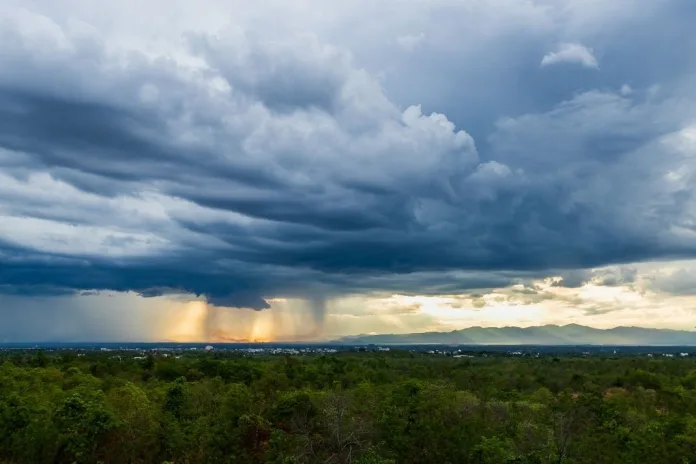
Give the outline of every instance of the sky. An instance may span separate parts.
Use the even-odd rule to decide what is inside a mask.
[[[353,0],[227,1],[143,0],[5,0],[0,3],[0,273],[0,341],[169,340],[185,341],[316,340],[365,333],[400,333],[488,326],[578,323],[603,328],[624,325],[686,329],[696,327],[696,51],[696,3],[691,0]]]

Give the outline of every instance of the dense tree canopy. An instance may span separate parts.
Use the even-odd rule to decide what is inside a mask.
[[[0,362],[0,462],[5,463],[345,463],[368,464],[407,463],[547,464],[644,463],[696,463],[696,362],[689,359],[633,357],[494,357],[456,358],[407,352],[248,357],[224,353],[186,354],[180,357],[152,355],[140,360],[129,354],[17,351],[3,353]]]

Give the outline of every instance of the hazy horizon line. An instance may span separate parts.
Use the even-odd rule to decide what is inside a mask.
[[[434,330],[418,332],[390,333],[362,333],[347,335],[339,335],[329,338],[320,338],[309,340],[280,339],[276,340],[247,340],[241,339],[232,341],[228,340],[214,340],[182,341],[166,339],[158,340],[129,339],[79,340],[0,340],[0,346],[16,344],[83,344],[108,343],[155,344],[159,343],[199,345],[204,344],[231,345],[244,345],[249,344],[253,345],[284,344],[329,344],[348,340],[352,338],[395,335],[400,336],[441,333],[445,334],[472,329],[507,329],[511,328],[522,329],[529,329],[549,327],[556,327],[561,328],[571,326],[575,326],[600,331],[609,331],[623,328],[628,329],[634,329],[696,333],[696,330],[639,326],[633,325],[620,325],[607,328],[601,328],[575,323],[566,324],[549,324],[526,326],[507,325],[503,326],[484,326],[478,325],[449,330]],[[520,345],[520,343],[513,343],[509,345]],[[495,345],[490,343],[481,345]],[[585,343],[580,345],[594,345]]]

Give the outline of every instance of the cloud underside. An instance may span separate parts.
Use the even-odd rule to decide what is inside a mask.
[[[211,33],[182,28],[183,44],[165,52],[124,43],[42,11],[9,10],[2,23],[0,49],[5,64],[0,71],[0,293],[57,295],[90,290],[133,291],[149,297],[178,291],[204,296],[215,305],[263,309],[271,297],[298,297],[320,302],[335,295],[378,292],[449,294],[475,289],[499,288],[550,275],[567,275],[557,285],[572,287],[592,279],[582,269],[660,259],[683,259],[696,257],[696,205],[693,198],[696,140],[692,117],[694,81],[691,67],[640,69],[636,48],[647,44],[640,27],[657,20],[674,21],[674,29],[693,35],[675,8],[617,17],[609,6],[601,19],[615,31],[606,38],[563,15],[564,8],[533,8],[525,2],[509,2],[519,9],[490,18],[485,7],[467,10],[473,21],[490,21],[488,32],[463,28],[445,18],[466,14],[443,0],[432,10],[441,24],[385,25],[384,56],[381,60],[347,26],[332,34],[254,29],[236,23]],[[571,76],[558,83],[545,66],[566,62],[599,68],[589,44],[601,48],[608,61],[592,77]],[[454,52],[441,31],[452,34],[480,34],[480,49],[464,45]],[[579,42],[566,42],[560,26],[571,28]],[[413,67],[431,69],[431,79],[423,79]],[[509,74],[518,75],[514,99]],[[476,99],[498,95],[487,107]],[[406,13],[419,18],[418,4]]]

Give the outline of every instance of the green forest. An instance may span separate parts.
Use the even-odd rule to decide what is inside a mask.
[[[180,356],[151,355],[137,358],[131,353],[90,353],[27,351],[0,352],[0,463],[276,463],[343,463],[366,464],[435,463],[521,464],[696,463],[696,363],[688,358],[594,356],[490,357],[457,358],[414,352],[352,352],[298,356],[246,356],[223,353],[186,353]]]

